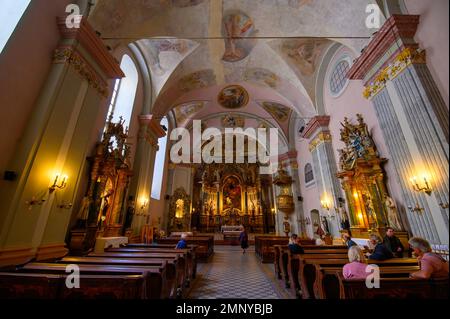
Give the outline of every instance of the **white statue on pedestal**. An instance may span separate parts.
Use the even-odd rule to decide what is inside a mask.
[[[402,229],[400,220],[399,219],[397,210],[396,205],[394,200],[386,194],[385,195],[385,204],[388,215],[389,226],[394,228],[396,230],[400,230]]]

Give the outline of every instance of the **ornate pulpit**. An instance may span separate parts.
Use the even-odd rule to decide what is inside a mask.
[[[388,226],[392,226],[393,221],[396,216],[392,216],[391,208],[386,204],[390,198],[387,191],[383,166],[388,160],[380,157],[362,115],[358,114],[356,124],[350,123],[349,119],[345,118],[341,132],[341,139],[345,144],[345,148],[340,150],[340,171],[337,175],[342,181],[342,185],[347,199],[352,235],[355,237],[367,238],[368,234],[375,233],[384,234],[384,229]],[[401,225],[395,225],[398,231]],[[398,214],[395,210],[394,215]]]

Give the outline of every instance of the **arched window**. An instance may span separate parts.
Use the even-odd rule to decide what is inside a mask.
[[[124,126],[129,128],[138,84],[138,71],[132,59],[128,55],[124,55],[122,59],[120,67],[125,75],[123,79],[116,80],[108,114],[113,114],[113,122],[118,122],[121,116],[125,122]]]
[[[30,4],[31,0],[5,0],[1,1],[0,14],[1,27],[0,30],[0,53],[2,52],[8,41],[14,31],[25,11],[29,4]]]
[[[156,155],[155,162],[153,177],[151,195],[152,199],[160,200],[161,196],[162,182],[163,181],[164,167],[166,154],[167,142],[167,135],[158,140],[159,149]],[[166,117],[161,120],[160,125],[168,127],[168,121]]]
[[[308,184],[314,181],[314,176],[313,169],[312,165],[308,163],[305,167],[305,183]]]

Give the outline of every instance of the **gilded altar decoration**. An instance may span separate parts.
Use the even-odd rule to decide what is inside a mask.
[[[109,237],[116,237],[122,235],[125,231],[124,226],[127,207],[126,198],[127,191],[132,173],[129,162],[130,146],[127,142],[128,136],[128,129],[125,128],[123,119],[121,117],[118,123],[112,123],[112,113],[107,121],[102,141],[97,144],[95,155],[88,159],[91,165],[90,178],[87,192],[80,209],[77,226],[72,231],[71,250],[80,251],[86,251],[93,247],[95,240],[98,236]]]
[[[202,164],[195,167],[194,179],[193,202],[194,203],[191,224],[192,229],[196,229],[201,232],[215,232],[229,226],[245,226],[250,232],[263,233],[272,228],[274,222],[271,218],[270,211],[270,203],[264,195],[272,193],[269,190],[270,183],[266,181],[266,176],[258,175],[260,167],[259,163],[224,164],[214,163],[212,164]]]
[[[279,210],[287,214],[289,214],[293,212],[295,208],[293,198],[291,184],[292,186],[293,181],[292,177],[288,175],[287,171],[283,169],[280,164],[277,174],[274,179],[273,184],[280,188],[279,194],[276,199],[277,201],[277,206]]]
[[[353,124],[348,118],[345,118],[341,130],[341,140],[345,143],[345,147],[339,151],[340,156],[339,161],[339,165],[340,171],[337,175],[342,181],[348,204],[351,229],[355,236],[365,236],[371,232],[383,232],[379,229],[389,226],[401,229],[397,223],[399,219],[397,215],[395,219],[393,214],[398,215],[397,211],[393,212],[391,203],[387,204],[388,193],[385,183],[385,174],[382,166],[388,161],[380,157],[366,123],[361,115],[357,113],[357,123]]]
[[[184,188],[177,188],[171,198],[169,206],[169,223],[168,227],[170,232],[190,231],[191,221],[191,201],[190,197],[187,193]]]
[[[374,81],[369,85],[367,85],[363,93],[363,94],[366,99],[370,99],[374,97],[379,93],[385,88],[387,82],[394,79],[405,69],[412,64],[426,64],[426,51],[418,49],[414,50],[407,48],[397,55],[392,63],[375,76]]]

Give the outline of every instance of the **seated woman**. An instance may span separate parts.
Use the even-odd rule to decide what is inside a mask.
[[[394,258],[394,256],[392,252],[384,245],[382,240],[379,236],[375,234],[371,234],[369,237],[369,241],[372,247],[374,247],[372,254],[368,254],[368,258],[373,260],[382,261]]]
[[[357,246],[353,246],[349,248],[348,254],[349,262],[351,263],[346,264],[343,268],[343,275],[345,279],[365,279],[371,273],[366,271],[367,266],[366,259],[362,250]]]
[[[432,252],[432,248],[428,241],[424,239],[416,237],[414,237],[409,240],[409,244],[419,262],[421,270],[417,272],[410,274],[412,278],[422,279],[439,278],[449,278],[449,264],[444,258],[437,254]]]
[[[179,242],[177,244],[175,249],[185,249],[187,248],[187,244],[186,240],[188,236],[186,233],[182,233],[184,234],[181,234],[181,238]]]
[[[303,249],[299,243],[299,239],[297,235],[296,234],[292,234],[290,239],[289,242],[288,248],[292,254],[304,254],[304,250]]]

